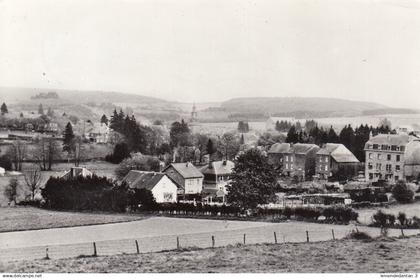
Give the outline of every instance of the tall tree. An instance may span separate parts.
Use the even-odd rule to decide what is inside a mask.
[[[54,116],[54,111],[50,106],[47,111],[47,116],[51,118],[55,117]]]
[[[100,120],[100,122],[106,125],[108,125],[108,119],[105,114],[103,114]]]
[[[258,149],[250,149],[237,158],[231,177],[231,181],[227,188],[228,193],[227,198],[229,203],[233,205],[238,206],[244,209],[254,209],[261,204],[266,204],[273,200],[274,200],[277,187],[277,175],[274,169],[268,162],[268,158],[261,153]]]
[[[292,125],[289,130],[287,134],[286,141],[288,143],[297,143],[299,141],[299,137],[296,131],[296,129],[294,125]]]
[[[328,143],[337,143],[339,142],[339,138],[332,126],[330,126],[330,130],[329,128],[327,139]]]
[[[74,144],[74,140],[75,136],[73,131],[72,124],[69,122],[68,122],[65,128],[63,135],[63,151],[70,153],[73,151]]]
[[[238,152],[240,148],[239,140],[238,139],[233,133],[229,132],[227,132],[222,135],[219,141],[218,146],[218,150],[222,155],[223,158],[227,160],[232,159],[235,157]]]
[[[212,139],[210,138],[209,138],[207,143],[206,150],[210,157],[217,151],[216,147],[215,147]]]
[[[8,150],[8,155],[11,159],[13,164],[16,171],[21,171],[22,169],[22,164],[27,154],[27,144],[20,140],[15,140],[10,146]]]
[[[36,192],[38,189],[40,184],[41,178],[41,173],[38,169],[34,168],[34,169],[26,171],[25,170],[24,179],[27,186],[27,187],[31,193],[31,200],[34,200]]]
[[[7,103],[2,102],[4,103],[1,105],[0,111],[1,109],[1,114],[3,115],[8,113],[8,108],[6,104]]]
[[[43,105],[41,104],[39,104],[38,109],[38,114],[43,115],[44,113]]]

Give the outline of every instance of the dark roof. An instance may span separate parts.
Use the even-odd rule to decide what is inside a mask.
[[[142,188],[150,190],[152,190],[165,175],[164,173],[152,172],[148,172],[135,170],[131,170],[123,180],[124,183],[124,181],[128,184],[130,188],[142,189]]]
[[[200,171],[204,174],[226,175],[230,175],[235,165],[232,161],[226,160],[228,161],[214,161],[201,168]]]
[[[271,153],[278,153],[276,154],[286,153],[290,148],[290,144],[288,143],[276,143],[272,145],[268,151],[269,155]]]
[[[302,154],[306,154],[313,149],[318,150],[319,148],[317,145],[313,144],[308,144],[298,143],[293,145],[292,145],[287,153]]]
[[[188,162],[186,163],[173,163],[168,166],[164,169],[164,172],[171,167],[172,167],[184,178],[201,178],[205,177],[203,175],[192,163]]]
[[[324,145],[322,149],[317,152],[318,155],[330,155],[336,162],[343,163],[358,163],[359,161],[353,154],[351,151],[346,148],[343,144],[328,143]]]

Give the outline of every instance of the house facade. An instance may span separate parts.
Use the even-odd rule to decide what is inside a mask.
[[[172,203],[177,202],[177,196],[178,188],[176,184],[163,173],[131,170],[123,180],[132,189],[145,189],[150,190],[155,199],[157,203]]]
[[[277,168],[281,168],[283,165],[283,160],[284,156],[290,149],[290,144],[288,143],[274,143],[270,148],[267,153],[268,159],[270,164],[274,165]]]
[[[227,160],[221,161],[213,161],[208,164],[200,169],[200,170],[204,176],[203,183],[203,191],[207,196],[209,200],[218,200],[224,202],[225,200],[225,196],[227,193],[227,186],[229,182],[232,171],[234,167],[234,162]]]
[[[166,167],[163,171],[169,178],[176,183],[179,189],[178,193],[184,195],[192,195],[201,194],[203,187],[203,182],[204,176],[190,161],[185,163],[173,163]]]
[[[93,125],[89,127],[88,131],[86,132],[85,137],[90,141],[95,143],[99,143],[103,144],[108,143],[110,134],[110,128],[104,123],[94,123]]]
[[[315,173],[319,178],[323,179],[327,179],[335,174],[340,170],[342,170],[349,174],[353,173],[354,176],[357,175],[357,170],[359,161],[353,154],[350,150],[349,150],[342,144],[327,143],[317,152],[316,157],[316,164]]]
[[[298,144],[291,145],[290,149],[284,153],[283,160],[283,164],[282,173],[287,176],[291,177],[296,176],[302,181],[307,180],[305,179],[312,176],[315,174],[316,158],[316,154],[320,149],[317,145],[313,144],[308,144],[296,143]]]
[[[405,159],[404,155],[406,147],[410,138],[407,134],[379,134],[376,136],[372,137],[366,142],[364,150],[366,155],[365,172],[365,177],[367,181],[371,181],[386,180],[392,182],[404,179],[404,163]]]

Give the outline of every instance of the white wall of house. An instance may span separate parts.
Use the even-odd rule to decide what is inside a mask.
[[[175,183],[170,180],[167,176],[163,176],[156,186],[152,189],[152,193],[157,203],[177,202],[177,189],[178,189]]]
[[[202,192],[203,188],[203,179],[202,177],[200,178],[190,178],[185,180],[185,194],[198,194]]]

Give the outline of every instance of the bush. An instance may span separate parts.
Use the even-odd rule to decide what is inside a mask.
[[[104,177],[99,177],[95,175],[91,177],[79,177],[72,179],[63,179],[52,177],[48,180],[45,186],[41,191],[41,193],[45,201],[45,206],[49,208],[61,210],[87,210],[114,211],[123,212],[129,204],[129,194],[126,189],[121,187]]]
[[[393,187],[392,192],[393,196],[398,202],[403,203],[408,203],[412,202],[414,194],[414,192],[409,189],[404,181],[398,181],[396,185]]]
[[[105,159],[107,161],[116,164],[118,164],[125,159],[129,157],[130,157],[130,152],[128,146],[125,142],[120,142],[122,143],[117,143],[115,146],[112,154],[106,156]]]
[[[135,189],[133,190],[133,194],[131,196],[131,200],[130,202],[133,208],[140,210],[144,210],[148,211],[156,209],[157,205],[156,201],[151,191],[147,189],[143,188],[139,189]]]
[[[353,230],[347,237],[348,239],[365,240],[370,240],[373,238],[370,235],[365,232],[361,232],[357,230],[355,231]]]
[[[9,156],[7,155],[4,155],[0,156],[0,167],[4,168],[5,170],[10,171],[12,170],[12,162]]]
[[[372,217],[373,222],[373,226],[380,227],[393,227],[395,223],[395,217],[394,215],[385,213],[380,210],[378,210]]]

